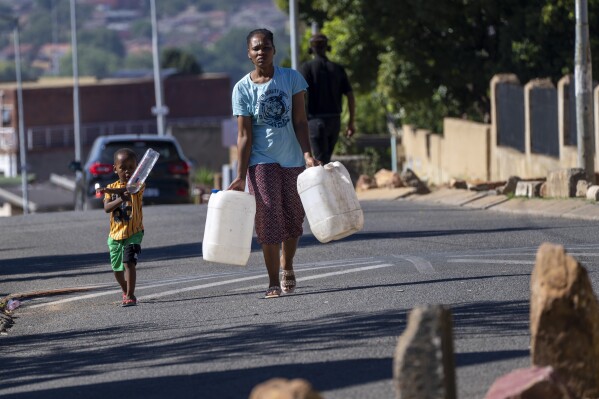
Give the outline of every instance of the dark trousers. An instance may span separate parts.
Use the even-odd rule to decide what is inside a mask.
[[[311,117],[308,122],[311,148],[312,148],[313,156],[324,165],[330,162],[334,148],[339,137],[340,127],[340,116],[333,116],[329,117]]]

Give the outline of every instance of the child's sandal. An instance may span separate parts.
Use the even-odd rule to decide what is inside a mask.
[[[295,289],[296,285],[295,274],[293,270],[282,270],[281,275],[280,282],[281,280],[281,288],[284,293],[293,293]]]

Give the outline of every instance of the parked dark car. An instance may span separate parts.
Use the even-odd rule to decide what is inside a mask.
[[[75,199],[75,209],[82,210],[103,207],[103,195],[96,195],[94,184],[98,183],[103,187],[118,180],[113,168],[114,160],[114,153],[121,148],[129,148],[135,151],[139,162],[148,148],[152,148],[160,154],[159,158],[147,179],[143,199],[143,204],[178,204],[191,202],[190,163],[185,157],[175,137],[151,135],[123,135],[101,136],[96,139],[90,151],[87,161],[83,167],[75,162],[72,165],[72,169],[82,171],[76,180]]]

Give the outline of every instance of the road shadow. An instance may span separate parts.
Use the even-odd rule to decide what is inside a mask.
[[[7,276],[25,274],[35,274],[29,277],[2,278],[2,283],[40,280],[59,276],[44,277],[44,273],[53,273],[69,271],[78,271],[78,274],[102,274],[110,271],[110,260],[107,248],[106,252],[100,252],[84,254],[39,256],[8,259],[0,260],[0,276]],[[142,254],[139,262],[176,260],[180,259],[201,257],[201,243],[187,243],[161,247],[142,248]],[[94,272],[88,270],[100,266],[105,266],[105,270]]]
[[[124,392],[131,390],[135,397],[151,398],[161,396],[173,397],[232,398],[247,397],[252,387],[272,377],[305,378],[311,381],[318,390],[333,390],[390,379],[395,341],[405,328],[409,310],[399,309],[379,312],[357,313],[338,313],[306,320],[249,325],[197,327],[204,324],[200,313],[197,318],[180,321],[173,327],[161,320],[107,327],[102,329],[72,330],[3,338],[4,348],[25,347],[36,354],[34,360],[19,353],[4,351],[0,378],[4,389],[17,388],[25,383],[19,376],[27,376],[26,384],[35,384],[61,378],[79,378],[98,381],[105,372],[124,372],[136,364],[143,364],[150,374],[153,368],[177,366],[179,370],[211,369],[210,364],[235,364],[237,358],[243,366],[233,370],[209,371],[186,375],[146,378],[53,389],[19,395],[15,393],[11,397],[94,397],[125,397]],[[464,302],[452,307],[455,340],[476,335],[485,337],[522,335],[528,333],[528,301]],[[456,354],[457,367],[479,365],[527,356],[527,350],[504,350],[492,348],[493,350]],[[320,358],[331,351],[350,353],[362,342],[374,342],[388,342],[388,356],[381,358],[372,357],[327,361]],[[135,334],[143,335],[145,339],[125,342],[118,337]],[[82,342],[83,346],[73,349],[72,341]],[[255,359],[256,363],[248,368],[247,359]]]
[[[44,279],[44,273],[52,273],[75,270],[83,272],[88,269],[103,265],[107,266],[106,271],[110,271],[108,250],[104,252],[100,252],[84,254],[40,256],[5,259],[0,260],[0,276],[7,276],[23,274],[35,274],[30,277],[3,278],[2,282],[20,282]],[[409,239],[433,237],[465,235],[474,235],[536,230],[543,229],[536,227],[518,227],[516,228],[472,229],[459,229],[389,232],[358,232],[337,242],[350,242],[389,239]],[[142,247],[142,253],[140,262],[149,261],[164,261],[193,258],[198,258],[202,256],[202,241],[195,243],[187,243],[158,247]],[[327,245],[320,242],[311,234],[304,234],[300,239],[300,247]],[[261,252],[261,247],[254,236],[251,246],[252,252]]]
[[[333,241],[324,244],[317,240],[314,235],[305,233],[300,239],[299,248],[308,246],[332,244],[339,242],[347,242],[392,239],[410,239],[467,235],[475,235],[518,232],[533,231],[538,231],[553,228],[545,227],[507,227],[505,228],[475,229],[458,229],[436,230],[405,231],[389,232],[371,232],[363,231],[357,232],[347,237],[337,241]],[[252,245],[252,249],[256,250],[260,248],[255,239]]]

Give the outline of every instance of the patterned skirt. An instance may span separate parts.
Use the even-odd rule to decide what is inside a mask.
[[[279,244],[289,239],[300,237],[303,232],[303,224],[305,213],[297,189],[297,177],[304,171],[305,167],[298,167],[286,168],[275,163],[254,165],[249,168],[249,192],[256,197],[256,206],[255,227],[259,244]]]

